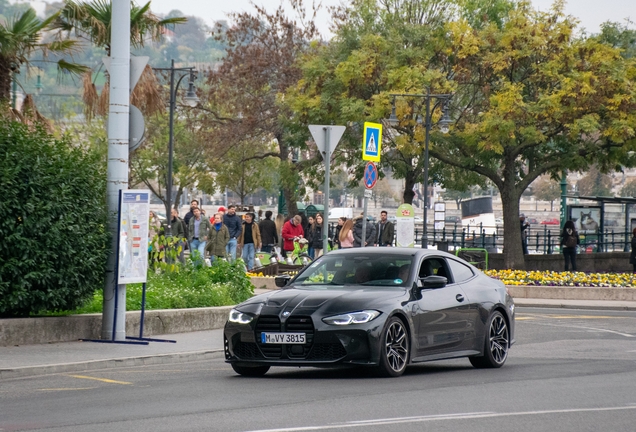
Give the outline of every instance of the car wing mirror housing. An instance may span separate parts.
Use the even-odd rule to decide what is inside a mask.
[[[423,289],[433,289],[442,288],[446,286],[448,281],[446,277],[440,276],[433,275],[420,278],[421,284]]]
[[[289,282],[291,278],[290,275],[284,274],[285,275],[280,275],[275,277],[275,285],[280,288],[282,288],[286,286]]]

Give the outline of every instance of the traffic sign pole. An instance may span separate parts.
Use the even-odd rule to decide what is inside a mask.
[[[364,247],[366,243],[366,232],[367,216],[368,198],[372,196],[372,189],[376,184],[379,176],[376,165],[372,162],[368,162],[365,167],[363,176],[363,180],[365,187],[363,216],[362,237],[362,242],[361,246]],[[368,239],[374,242],[375,239]]]
[[[324,128],[325,139],[325,143],[328,143],[328,151],[326,152],[325,163],[325,178],[324,193],[325,197],[324,204],[323,224],[321,232],[323,239],[323,254],[328,254],[329,219],[328,221],[329,209],[330,185],[330,160],[331,152],[329,151],[330,147],[330,127]]]

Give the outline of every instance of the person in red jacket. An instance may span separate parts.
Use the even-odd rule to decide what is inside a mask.
[[[304,232],[303,228],[301,224],[301,218],[298,214],[284,224],[282,229],[283,247],[283,256],[286,257],[288,252],[292,252],[294,249],[294,241],[304,237]]]

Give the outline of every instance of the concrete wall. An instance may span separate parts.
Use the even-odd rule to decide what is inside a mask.
[[[36,344],[56,342],[75,341],[81,339],[100,339],[101,331],[101,313],[59,317],[0,319],[0,346]],[[222,328],[227,320],[231,306],[221,307],[146,311],[144,319],[144,337],[178,333],[208,330]],[[126,332],[127,336],[139,337],[140,311],[126,312]]]
[[[633,272],[633,266],[629,262],[629,252],[613,252],[609,253],[592,253],[578,254],[576,258],[577,270],[585,272]],[[529,254],[525,256],[526,270],[553,271],[564,271],[564,259],[562,254],[538,255]],[[504,254],[489,254],[489,268],[500,270],[506,269],[504,266]]]

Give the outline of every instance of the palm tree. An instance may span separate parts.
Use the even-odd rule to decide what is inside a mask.
[[[53,26],[58,29],[69,32],[74,31],[77,37],[83,38],[106,50],[106,54],[110,57],[110,48],[112,8],[110,0],[94,0],[89,2],[85,1],[65,0],[64,5]],[[164,19],[160,19],[150,11],[150,2],[138,7],[133,1],[131,5],[131,45],[135,48],[142,48],[147,40],[160,41],[168,27],[187,22],[187,17],[175,17]],[[133,103],[143,111],[148,114],[165,108],[163,100],[159,93],[159,87],[151,68],[147,65],[132,95]],[[96,113],[104,115],[107,109],[108,93],[108,86],[105,86],[100,97],[92,80],[91,71],[87,71],[84,76],[83,96],[86,107],[86,113],[88,117]]]
[[[79,50],[78,41],[69,39],[61,39],[59,34],[53,36],[53,40],[44,41],[47,32],[51,27],[52,23],[58,19],[59,12],[44,20],[40,20],[33,9],[29,8],[25,12],[6,22],[0,22],[0,102],[7,101],[10,97],[12,80],[19,71],[21,66],[29,63],[30,57],[37,52],[42,52],[44,56],[51,53],[62,54],[70,54]],[[89,68],[60,59],[57,63],[59,70],[77,74],[83,73]]]
[[[112,10],[111,2],[107,0],[95,0],[90,2],[71,0],[65,0],[59,15],[54,24],[56,28],[68,31],[75,31],[77,36],[87,39],[95,45],[106,49],[107,55],[110,55],[111,22]],[[136,48],[143,47],[148,38],[153,41],[159,41],[168,27],[187,22],[186,17],[176,17],[164,19],[160,19],[150,11],[150,1],[141,7],[132,2],[131,7],[131,45]]]

